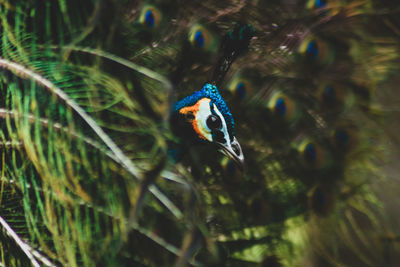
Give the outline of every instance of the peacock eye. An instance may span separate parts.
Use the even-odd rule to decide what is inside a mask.
[[[299,51],[307,61],[314,62],[320,64],[328,65],[332,64],[335,60],[336,54],[334,47],[324,40],[320,38],[311,35],[306,38],[302,42],[299,47]]]
[[[149,28],[154,29],[159,27],[161,23],[162,18],[162,14],[160,10],[154,6],[150,5],[147,5],[142,8],[139,20],[142,25],[144,25]]]
[[[245,97],[246,91],[246,87],[244,83],[242,82],[238,82],[236,86],[236,92],[241,99],[243,99]]]
[[[220,129],[222,128],[222,124],[221,120],[218,116],[214,115],[210,115],[207,119],[207,121],[206,122],[209,129],[214,130]]]
[[[349,145],[350,141],[350,136],[348,132],[346,130],[342,129],[336,129],[333,134],[334,139],[335,141],[338,146],[345,147]]]
[[[325,103],[330,105],[334,105],[337,101],[337,98],[335,89],[330,85],[329,85],[327,86],[326,86],[322,93],[322,98]]]
[[[300,110],[297,105],[295,101],[290,97],[284,93],[279,91],[273,93],[270,97],[267,104],[268,108],[275,116],[279,121],[284,120],[287,122],[292,123],[296,121],[300,114]]]
[[[279,115],[284,116],[286,114],[287,108],[285,102],[285,100],[281,97],[277,99],[276,102],[275,106],[275,110]]]
[[[317,151],[316,146],[312,143],[310,143],[306,145],[304,152],[304,156],[305,160],[309,163],[314,163],[317,159]]]
[[[193,40],[194,46],[201,48],[205,47],[204,46],[204,37],[203,33],[199,30],[195,32],[194,37],[194,42]]]
[[[186,113],[185,116],[186,120],[191,121],[195,119],[195,117],[193,113],[193,112],[190,111]]]
[[[247,94],[250,89],[251,91],[251,86],[249,82],[246,80],[240,77],[236,78],[229,84],[229,89],[235,97],[236,97],[240,100],[241,100],[245,99]]]
[[[326,7],[328,3],[328,0],[309,0],[307,4],[307,7],[310,9],[317,9]]]
[[[145,24],[150,27],[152,27],[150,28],[154,27],[154,16],[152,11],[150,10],[148,10],[145,14]]]
[[[316,42],[313,40],[309,42],[306,49],[306,56],[307,56],[311,59],[316,60],[318,57],[318,51],[319,53],[317,42]]]
[[[347,152],[352,149],[357,145],[357,139],[356,129],[353,128],[353,126],[346,126],[342,127],[339,127],[335,129],[331,132],[331,143],[334,147],[336,151],[336,152],[343,153]]]
[[[215,52],[219,45],[217,38],[210,30],[203,26],[199,24],[195,24],[197,25],[192,26],[189,32],[188,39],[192,46],[200,50],[210,52]]]
[[[316,0],[315,3],[315,7],[319,8],[324,7],[327,5],[327,0]]]

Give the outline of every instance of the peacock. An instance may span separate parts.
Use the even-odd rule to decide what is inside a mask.
[[[398,216],[400,183],[396,161],[399,157],[397,90],[400,48],[400,4],[386,0],[320,0],[246,1],[76,0],[45,1],[3,0],[0,4],[1,34],[0,51],[0,141],[1,163],[0,214],[0,266],[396,266],[399,262],[400,222]]]

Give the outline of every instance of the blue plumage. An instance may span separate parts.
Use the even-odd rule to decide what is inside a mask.
[[[220,94],[218,89],[216,86],[209,83],[206,83],[200,91],[196,91],[191,95],[186,97],[175,104],[173,112],[177,112],[184,107],[192,106],[192,105],[196,104],[199,100],[203,98],[207,98],[211,99],[210,106],[213,111],[213,105],[214,103],[223,116],[227,125],[228,130],[231,138],[235,135],[235,125],[233,117],[226,103]]]

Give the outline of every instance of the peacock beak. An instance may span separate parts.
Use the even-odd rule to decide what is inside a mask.
[[[221,149],[220,151],[226,155],[234,161],[241,171],[245,171],[245,167],[244,156],[241,147],[239,143],[236,139],[237,138],[233,137],[233,141],[229,144],[230,143],[225,143],[215,142]]]

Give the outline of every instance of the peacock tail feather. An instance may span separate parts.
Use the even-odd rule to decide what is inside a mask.
[[[1,34],[0,47],[0,260],[4,266],[363,266],[394,266],[398,263],[400,222],[397,215],[399,186],[397,161],[399,157],[397,73],[399,69],[400,31],[400,5],[386,0],[368,0],[200,1],[63,0],[53,1],[1,0],[0,5]],[[208,107],[215,113],[221,111],[231,139],[237,138],[244,156],[246,170],[241,170],[236,161],[221,153],[214,142],[183,142],[191,132],[180,132],[172,115],[187,106],[192,111],[199,98],[216,97]],[[239,39],[240,53],[230,44]],[[193,121],[191,113],[184,118]]]

